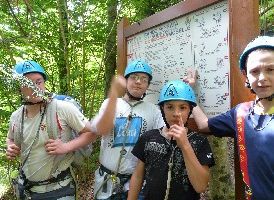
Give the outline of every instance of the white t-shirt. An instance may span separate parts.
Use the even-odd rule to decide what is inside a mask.
[[[118,173],[123,174],[132,174],[136,166],[138,160],[131,152],[140,135],[149,130],[159,128],[164,126],[164,122],[159,107],[149,102],[140,101],[135,101],[131,102],[131,107],[126,101],[121,98],[119,98],[117,102],[116,112],[115,116],[114,125],[112,132],[106,135],[102,136],[101,142],[100,153],[99,159],[101,164],[113,172],[117,172],[117,167],[119,162],[120,152],[125,145],[125,150],[121,160]],[[95,194],[103,181],[104,177],[99,175],[97,170],[95,178]],[[108,183],[108,188],[106,193],[99,192],[97,198],[101,199],[108,198],[111,194],[111,184]],[[108,99],[103,102],[99,112],[99,116],[95,117],[93,124],[94,126],[100,117],[105,110]],[[130,121],[129,129],[128,133],[125,129],[128,120],[127,118],[131,112],[132,117]]]
[[[23,168],[25,174],[27,179],[31,181],[39,181],[46,180],[52,177],[56,170],[62,171],[68,168],[71,164],[74,158],[74,153],[69,153],[64,155],[60,155],[56,156],[48,154],[45,149],[45,143],[48,141],[49,137],[47,126],[47,113],[45,116],[41,124],[38,136],[36,140],[35,139],[39,125],[41,121],[42,117],[39,112],[35,117],[31,118],[24,116],[23,129],[23,139],[24,140],[20,141],[21,145],[21,162],[23,162],[28,154],[32,143],[35,141],[29,155]],[[61,128],[61,132],[60,137],[63,142],[69,142],[72,138],[72,129],[79,132],[83,129],[88,121],[83,115],[75,106],[68,102],[57,100],[57,113],[59,121]],[[22,107],[15,111],[12,115],[10,121],[10,126],[8,134],[8,139],[15,139],[14,132],[18,131],[21,122],[18,122],[18,116],[22,115]],[[47,105],[51,107],[51,104]],[[46,188],[45,191],[49,191]]]

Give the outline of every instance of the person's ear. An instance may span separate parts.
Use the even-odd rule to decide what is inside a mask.
[[[247,76],[246,70],[241,70],[241,72],[246,78]]]

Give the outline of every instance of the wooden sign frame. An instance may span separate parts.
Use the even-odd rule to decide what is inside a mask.
[[[253,98],[249,90],[244,87],[244,80],[240,72],[238,65],[239,55],[245,47],[248,42],[256,36],[259,35],[259,0],[227,0],[229,7],[229,41],[230,75],[231,108],[241,102],[249,100]],[[223,0],[186,0],[142,20],[136,23],[130,25],[129,21],[125,18],[122,19],[118,25],[117,30],[117,73],[122,75],[127,64],[127,38],[135,35],[153,27],[189,14],[220,2]],[[244,200],[243,196],[244,192],[239,165],[237,149],[235,145],[235,199],[240,200]]]

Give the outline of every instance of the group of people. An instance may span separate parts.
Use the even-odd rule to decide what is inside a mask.
[[[25,86],[20,88],[22,96],[22,106],[12,114],[7,139],[7,156],[10,160],[20,155],[21,163],[18,184],[18,199],[49,199],[64,200],[75,199],[75,183],[70,168],[75,156],[74,152],[101,137],[101,142],[99,160],[100,164],[95,173],[94,198],[98,200],[160,200],[184,200],[200,200],[200,194],[206,190],[210,176],[210,167],[214,165],[214,160],[208,140],[205,136],[188,128],[187,123],[192,113],[200,132],[212,134],[218,137],[235,137],[237,141],[242,174],[245,185],[245,193],[246,199],[257,200],[270,200],[274,198],[274,157],[271,150],[274,146],[274,118],[274,37],[261,36],[250,42],[240,56],[239,65],[242,72],[246,79],[246,84],[257,97],[254,101],[240,104],[223,114],[208,119],[197,103],[193,89],[196,83],[196,72],[191,70],[187,79],[181,80],[172,80],[165,83],[161,89],[158,106],[143,100],[153,76],[151,67],[144,60],[135,60],[127,65],[124,75],[113,78],[107,99],[103,103],[98,113],[91,122],[71,103],[49,98],[44,98],[34,93],[33,89]],[[47,76],[42,66],[33,61],[23,61],[15,65],[15,71],[32,81],[41,91],[45,91],[45,83]],[[58,126],[61,130],[58,138],[51,138],[51,125],[48,119],[52,106],[57,106],[57,112],[53,114],[57,116]],[[72,129],[78,133],[78,137],[74,138],[72,134]],[[119,94],[125,90],[124,96],[120,99]]]

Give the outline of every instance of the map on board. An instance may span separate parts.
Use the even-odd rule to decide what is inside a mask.
[[[181,79],[185,76],[189,68],[196,69],[198,73],[196,86],[195,90],[198,103],[206,113],[208,117],[214,116],[230,109],[230,74],[229,55],[228,34],[229,20],[228,5],[227,1],[223,1],[213,5],[171,21],[162,24],[127,38],[127,57],[128,61],[136,59],[142,59],[149,63],[153,70],[153,79],[148,90],[145,99],[156,104],[158,103],[159,92],[164,83],[170,80]]]

